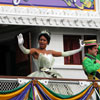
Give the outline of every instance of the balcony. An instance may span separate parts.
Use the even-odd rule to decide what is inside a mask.
[[[63,79],[57,78],[59,79],[51,78],[32,78],[12,76],[0,76],[0,100],[32,100],[59,100],[84,100],[96,100],[96,96],[100,99],[99,93],[97,87],[99,88],[99,81],[86,80],[78,79]]]

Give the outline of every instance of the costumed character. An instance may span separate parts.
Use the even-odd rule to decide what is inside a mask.
[[[85,72],[86,76],[87,74],[88,79],[92,80],[93,79],[97,79],[95,80],[100,79],[100,60],[99,62],[100,57],[98,60],[97,56],[98,50],[98,46],[96,40],[86,40],[85,42],[84,40],[86,53],[82,63],[83,63],[83,68]]]
[[[96,57],[99,61],[100,59],[100,43],[98,43],[98,52]]]
[[[70,56],[79,52],[84,48],[84,44],[82,44],[82,40],[80,40],[80,48],[78,49],[69,51],[61,52],[56,51],[52,50],[46,50],[47,45],[50,43],[50,38],[51,38],[49,33],[45,31],[42,31],[39,36],[38,39],[39,44],[39,48],[34,48],[28,49],[23,46],[24,41],[23,36],[24,35],[20,34],[17,36],[18,40],[18,43],[19,47],[24,54],[31,54],[33,56],[35,64],[36,64],[38,70],[28,75],[28,77],[41,77],[54,78],[63,77],[58,73],[52,68],[54,61],[54,57],[63,57]]]

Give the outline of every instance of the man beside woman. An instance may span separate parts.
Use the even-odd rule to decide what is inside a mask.
[[[50,33],[45,31],[43,31],[39,34],[38,38],[39,48],[34,48],[28,49],[23,46],[24,41],[23,36],[21,33],[17,36],[18,40],[18,44],[21,51],[25,54],[31,54],[33,56],[35,64],[36,64],[38,70],[28,75],[28,77],[41,77],[56,78],[61,77],[60,73],[58,73],[52,68],[54,61],[54,57],[65,57],[73,55],[79,52],[84,48],[84,44],[82,44],[82,40],[80,40],[80,48],[75,50],[67,51],[64,52],[52,50],[46,50],[47,45],[49,45],[51,37],[50,38]]]

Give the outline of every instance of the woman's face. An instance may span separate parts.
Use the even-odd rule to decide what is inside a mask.
[[[41,49],[45,49],[48,43],[47,39],[43,36],[41,36],[39,40],[39,45]]]

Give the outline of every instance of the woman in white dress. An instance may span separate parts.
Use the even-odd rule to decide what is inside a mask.
[[[39,46],[39,48],[34,48],[28,49],[23,46],[24,41],[23,36],[21,33],[17,36],[18,40],[18,43],[19,47],[24,54],[31,54],[33,56],[35,64],[36,64],[38,70],[28,75],[28,77],[41,77],[56,78],[61,77],[61,75],[55,71],[53,70],[52,66],[54,62],[54,57],[60,57],[64,56],[62,57],[70,56],[79,52],[84,48],[84,44],[82,44],[82,40],[80,40],[80,48],[78,49],[64,52],[60,52],[52,50],[46,50],[47,45],[50,43],[50,37],[49,33],[45,31],[46,32],[41,32],[41,33],[38,38]]]

